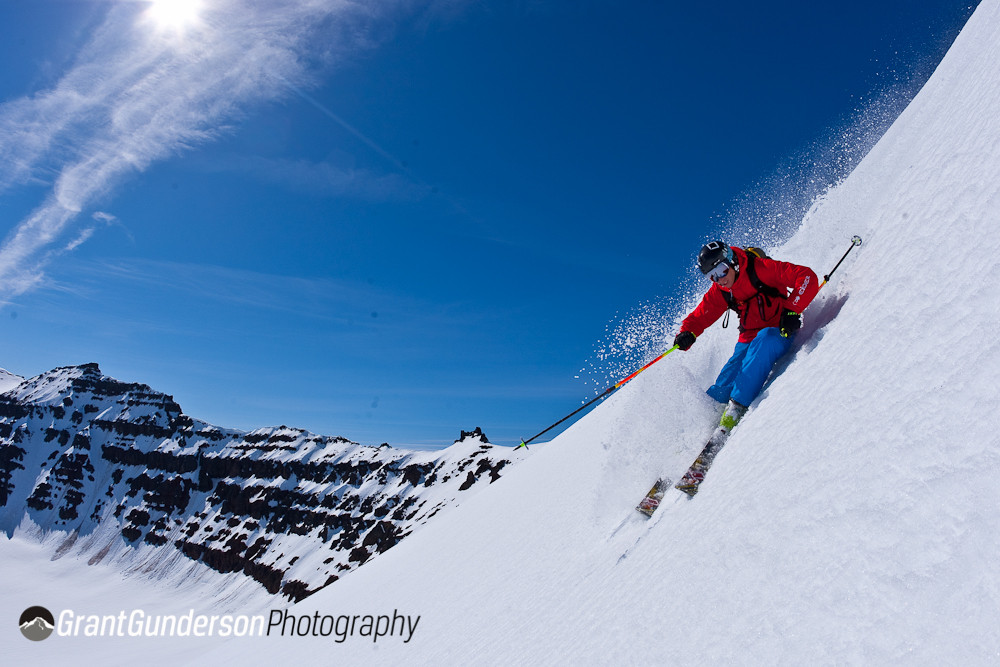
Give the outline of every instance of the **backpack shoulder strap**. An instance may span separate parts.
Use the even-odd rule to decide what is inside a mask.
[[[747,263],[746,270],[751,283],[758,292],[770,298],[783,298],[788,295],[783,295],[777,288],[763,283],[757,274],[755,267],[755,257],[761,256],[748,251],[752,249],[747,249]],[[757,250],[755,247],[753,250]]]

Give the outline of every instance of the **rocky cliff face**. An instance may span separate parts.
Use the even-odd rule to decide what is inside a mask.
[[[104,376],[95,364],[57,369],[16,385],[0,396],[0,528],[10,534],[27,518],[47,534],[63,534],[57,555],[73,550],[92,564],[107,560],[156,574],[183,566],[183,560],[198,561],[222,573],[240,573],[274,593],[297,601],[388,549],[463,496],[494,481],[520,453],[490,445],[478,428],[444,451],[422,452],[363,446],[340,437],[326,437],[283,426],[243,432],[216,427],[185,415],[173,398],[141,384],[126,383]]]

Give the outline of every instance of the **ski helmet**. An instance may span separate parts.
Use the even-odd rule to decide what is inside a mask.
[[[736,265],[732,249],[722,241],[712,241],[702,247],[698,257],[699,267],[703,274],[707,274],[720,263],[725,263],[734,269]]]

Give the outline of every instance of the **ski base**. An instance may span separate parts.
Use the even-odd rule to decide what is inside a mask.
[[[667,490],[673,481],[668,478],[659,478],[647,494],[637,506],[636,510],[648,517],[652,517],[654,513],[659,506]]]

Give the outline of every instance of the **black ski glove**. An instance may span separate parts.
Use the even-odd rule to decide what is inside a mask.
[[[789,337],[801,328],[801,315],[793,311],[785,311],[781,316],[779,327],[782,336]]]
[[[674,340],[674,345],[683,351],[689,350],[696,340],[696,336],[692,333],[687,331],[683,331],[676,336]]]

